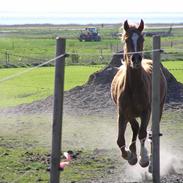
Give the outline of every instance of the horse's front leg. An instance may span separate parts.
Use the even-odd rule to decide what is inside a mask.
[[[140,151],[140,159],[139,164],[143,167],[147,167],[149,164],[149,158],[147,148],[145,146],[145,142],[147,135],[147,128],[150,117],[150,109],[149,111],[143,112],[141,118],[141,124],[139,132],[139,138],[141,146]]]
[[[133,119],[129,121],[133,132],[132,141],[129,147],[129,148],[131,152],[131,158],[128,160],[129,164],[134,165],[136,164],[138,160],[137,158],[136,147],[136,143],[137,137],[139,130],[139,125],[136,119]]]
[[[131,155],[130,152],[131,151],[126,150],[125,138],[124,134],[125,136],[126,125],[127,127],[127,122],[123,116],[119,114],[118,117],[118,136],[117,143],[122,153],[122,157],[127,160],[129,159]]]

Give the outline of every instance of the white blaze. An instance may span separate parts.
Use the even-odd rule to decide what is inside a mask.
[[[133,43],[134,47],[134,51],[137,52],[137,41],[139,37],[140,36],[136,33],[133,33],[132,38]]]

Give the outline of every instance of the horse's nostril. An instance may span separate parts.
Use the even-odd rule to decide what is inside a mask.
[[[131,60],[132,58],[132,62],[139,62],[140,61],[141,63],[142,59],[142,56],[139,54],[136,54],[132,55],[132,56]]]
[[[142,56],[140,55],[138,55],[138,60],[141,61],[142,61]]]
[[[132,56],[132,62],[134,62],[138,59],[137,58],[135,54],[133,55]]]

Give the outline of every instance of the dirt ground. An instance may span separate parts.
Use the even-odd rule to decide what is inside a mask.
[[[117,129],[116,118],[115,114],[111,115],[101,114],[93,115],[93,114],[77,116],[75,115],[65,113],[64,116],[62,145],[63,151],[71,150],[75,152],[80,151],[91,153],[88,155],[82,154],[75,161],[85,165],[91,161],[95,161],[102,166],[106,164],[99,172],[94,173],[96,175],[91,179],[85,179],[82,181],[63,181],[65,183],[73,182],[88,183],[117,183],[152,182],[151,174],[149,174],[147,168],[141,168],[139,164],[130,167],[126,161],[121,158],[121,154],[116,143]],[[42,147],[51,151],[51,127],[52,115],[51,113],[23,114],[14,114],[10,113],[0,117],[0,131],[1,145],[5,145],[9,148],[23,147],[27,152],[31,152],[36,147]],[[182,141],[183,137],[183,113],[180,109],[175,111],[171,109],[164,112],[163,118],[161,124],[161,131],[163,135],[161,138],[161,183],[183,183],[183,157],[182,153],[183,149]],[[30,153],[27,154],[29,161],[34,162],[34,158],[37,161],[45,161],[44,157],[38,157],[35,155]],[[132,134],[129,126],[128,125],[126,135],[128,145]],[[87,172],[93,174],[93,169],[88,168]],[[81,170],[78,173],[82,175],[85,171]],[[150,149],[150,144],[146,142],[148,149]],[[137,145],[138,151],[140,147],[139,142]],[[74,168],[71,163],[70,168]],[[50,156],[45,159],[49,160]]]
[[[152,182],[152,176],[148,172],[147,168],[143,169],[139,165],[131,166],[121,158],[121,155],[116,143],[117,130],[116,117],[116,112],[115,107],[110,97],[110,85],[106,84],[104,88],[104,84],[90,85],[92,84],[78,87],[65,93],[64,104],[63,142],[63,149],[77,151],[79,150],[91,152],[91,156],[83,156],[80,163],[85,163],[95,158],[99,163],[103,164],[103,160],[98,157],[105,157],[111,161],[107,162],[111,166],[104,167],[103,171],[99,173],[91,179],[82,181],[71,181],[69,182],[92,183],[131,183]],[[51,148],[51,132],[52,110],[52,97],[48,97],[47,99],[27,105],[22,105],[15,108],[2,109],[5,116],[1,118],[1,127],[0,131],[1,137],[6,136],[12,136],[17,138],[17,144],[22,143],[22,146],[30,149],[34,147],[34,145],[43,147],[49,149]],[[161,125],[161,132],[163,133],[163,137],[161,137],[161,183],[183,183],[183,155],[182,157],[183,146],[182,142],[183,136],[183,105],[182,101],[172,101],[165,104],[165,108]],[[128,144],[130,144],[131,134],[129,126],[126,133]],[[70,183],[67,181],[61,181],[65,183]],[[149,144],[147,143],[148,148],[150,148]],[[93,172],[91,167],[90,173]],[[78,173],[82,174],[82,171]],[[26,139],[22,141],[21,139]]]
[[[87,156],[86,162],[89,159],[96,158],[99,163],[104,163],[99,158],[101,156],[107,157],[110,161],[105,163],[112,164],[104,169],[102,174],[100,173],[91,180],[78,181],[81,183],[119,183],[152,182],[152,177],[148,172],[147,168],[143,169],[139,165],[131,166],[126,163],[121,157],[120,152],[116,144],[117,129],[116,120],[116,109],[110,95],[110,83],[117,70],[113,67],[107,67],[107,68],[90,76],[88,82],[84,85],[65,92],[64,97],[64,110],[63,137],[63,150],[85,150],[93,152],[91,157]],[[183,85],[175,80],[175,78],[168,73],[167,77],[168,85],[168,93],[161,125],[161,131],[164,135],[161,138],[161,183],[183,183],[183,154],[182,156],[183,146],[182,142],[183,136]],[[43,100],[34,102],[31,104],[24,104],[19,106],[6,109],[1,109],[0,124],[0,136],[3,140],[4,137],[16,137],[17,143],[22,142],[22,147],[31,148],[35,145],[50,149],[51,145],[51,127],[53,104],[53,97],[51,96]],[[129,126],[126,135],[129,144],[130,143],[131,133]],[[22,139],[26,139],[26,143],[20,140]],[[72,179],[72,183],[77,182]],[[148,142],[147,144],[148,148],[150,148]]]

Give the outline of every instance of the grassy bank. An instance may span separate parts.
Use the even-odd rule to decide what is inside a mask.
[[[54,67],[43,67],[45,68],[40,68],[33,70],[30,72],[14,78],[10,80],[0,83],[0,90],[1,100],[0,107],[15,106],[24,103],[28,103],[45,98],[53,94],[54,80]],[[101,69],[105,65],[98,65],[96,66],[66,66],[65,77],[65,91],[77,86],[83,85],[88,79],[91,74]],[[178,81],[183,83],[183,76],[182,72],[183,66],[183,61],[168,61],[166,62],[162,62],[164,66],[168,68],[173,75],[175,76]],[[0,69],[0,79],[2,79],[15,74],[23,72],[27,68],[13,68],[9,69]]]
[[[177,80],[178,81],[182,83],[183,83],[183,61],[165,61],[161,63],[174,75],[174,76]]]
[[[10,80],[0,83],[0,89],[1,101],[0,105],[1,107],[10,106],[15,106],[19,104],[26,103],[30,103],[33,101],[45,98],[53,94],[54,80],[54,67],[43,67],[45,68],[40,68],[33,70],[18,77],[16,77]],[[79,86],[84,84],[88,79],[89,75],[102,68],[103,66],[101,65],[96,67],[88,66],[67,66],[65,72],[65,90],[68,90],[76,86]],[[0,79],[25,71],[25,68],[13,68],[9,69],[1,69],[0,72]]]

